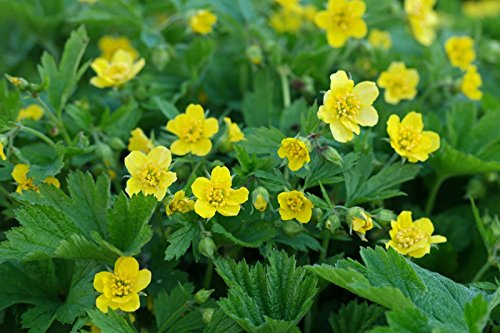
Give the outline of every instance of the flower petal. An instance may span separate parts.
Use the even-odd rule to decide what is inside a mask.
[[[204,177],[197,177],[191,186],[191,189],[194,195],[199,199],[205,199],[206,195],[206,189],[212,186],[210,180]]]
[[[168,169],[171,163],[172,159],[170,150],[163,146],[157,146],[148,153],[147,157],[149,162],[152,162],[157,165],[163,169]]]
[[[247,188],[243,187],[240,188],[236,190],[232,189],[228,189],[228,195],[227,200],[226,200],[229,205],[238,205],[243,203],[247,201],[248,199],[249,192]]]
[[[232,184],[232,181],[229,169],[227,167],[223,166],[217,166],[212,170],[211,175],[211,181],[216,187],[221,188],[230,188]]]
[[[96,76],[91,78],[90,83],[94,86],[98,88],[106,88],[112,86],[114,83],[106,78],[104,77],[100,77]]]
[[[241,206],[239,205],[226,205],[222,206],[218,206],[217,209],[217,210],[221,215],[226,216],[237,216],[240,210]]]
[[[198,104],[189,104],[187,108],[185,113],[188,117],[196,120],[203,121],[205,120],[204,110],[202,106]]]
[[[374,126],[377,124],[379,116],[375,108],[371,106],[367,106],[365,105],[360,107],[359,113],[356,120],[360,126]]]
[[[328,12],[329,11],[320,11],[315,15],[314,20],[315,24],[320,28],[326,30],[329,25],[330,20],[330,16]]]
[[[107,283],[109,281],[113,278],[113,274],[109,272],[103,271],[105,272],[100,272],[95,275],[93,285],[95,290],[101,293],[104,293],[104,287]]]
[[[428,153],[431,153],[437,151],[440,147],[440,137],[437,133],[430,131],[422,131],[422,136],[427,139],[428,143],[427,145]]]
[[[443,236],[439,235],[435,235],[431,237],[431,243],[443,243],[447,241],[447,238]]]
[[[125,295],[127,301],[119,305],[119,309],[126,312],[133,312],[140,308],[140,301],[139,296],[137,293],[133,293],[126,296]]]
[[[130,279],[135,279],[138,273],[139,269],[139,264],[137,260],[135,258],[127,256],[122,256],[115,262],[115,266],[114,269],[115,273],[121,276],[126,276]]]
[[[330,125],[330,129],[333,137],[336,141],[344,143],[352,140],[354,136],[352,131],[351,131],[344,126],[339,122],[335,122],[331,124]]]
[[[333,30],[328,30],[327,33],[327,40],[329,45],[335,48],[339,48],[345,45],[346,42],[348,38],[348,35],[337,29]]]
[[[417,220],[415,220],[413,225],[421,231],[431,236],[434,231],[434,227],[430,219],[426,218],[421,218]]]
[[[191,151],[191,145],[181,140],[176,140],[171,144],[170,149],[173,154],[183,156],[181,155],[185,155]]]
[[[27,179],[27,174],[29,171],[29,166],[25,164],[17,164],[13,169],[12,173],[11,174],[13,178],[18,184],[25,183]]]
[[[197,200],[194,207],[196,213],[200,216],[204,218],[210,218],[214,216],[217,210],[211,205],[206,201],[198,200]]]
[[[312,214],[312,209],[309,207],[304,207],[302,210],[297,213],[296,218],[299,222],[304,223],[306,223],[310,221]]]
[[[190,145],[191,152],[195,155],[200,156],[205,156],[211,152],[212,146],[210,139],[202,139],[197,142]]]
[[[124,162],[127,169],[129,173],[133,176],[134,176],[141,172],[144,166],[147,164],[148,160],[147,156],[142,152],[140,151],[133,151],[125,158]]]
[[[400,213],[397,219],[398,225],[399,228],[403,229],[408,228],[412,226],[412,212],[410,211],[404,211]]]
[[[216,134],[219,130],[219,127],[218,122],[216,118],[208,118],[204,123],[204,128],[203,133],[204,137],[209,138]]]
[[[135,194],[140,193],[142,190],[142,182],[137,177],[133,177],[129,179],[126,184],[126,193],[131,197]]]
[[[108,312],[108,309],[110,301],[109,299],[104,296],[106,295],[100,295],[96,300],[96,306],[101,312],[106,313]]]
[[[422,119],[422,115],[419,113],[413,111],[409,113],[403,118],[403,119],[401,123],[404,125],[409,127],[417,131],[422,131],[424,127],[423,121]]]
[[[364,81],[359,83],[355,86],[353,90],[359,101],[364,105],[372,105],[374,101],[375,101],[379,94],[379,90],[374,82],[366,81]]]
[[[151,272],[147,269],[142,269],[137,274],[134,286],[134,292],[138,292],[143,290],[144,289],[150,284],[152,276]]]
[[[357,38],[362,38],[366,36],[367,32],[367,26],[363,19],[355,19],[351,24],[350,30],[349,32],[352,37]]]

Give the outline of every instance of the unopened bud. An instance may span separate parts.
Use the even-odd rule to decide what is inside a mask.
[[[198,304],[202,304],[206,302],[210,299],[210,295],[214,292],[214,289],[209,290],[203,289],[201,289],[194,295],[195,301]]]
[[[113,150],[117,150],[119,151],[125,149],[126,145],[125,144],[121,139],[117,137],[114,137],[110,139],[108,143]]]
[[[313,222],[317,222],[320,221],[323,216],[323,211],[319,208],[315,207],[317,208],[313,208],[312,213],[312,220]]]
[[[340,219],[338,215],[330,215],[325,222],[325,228],[331,232],[333,233],[334,232],[341,226]]]
[[[203,308],[205,309],[201,309],[202,317],[203,321],[205,324],[209,324],[212,318],[213,314],[215,311],[215,309],[213,308]]]
[[[376,213],[373,217],[374,217],[376,221],[382,224],[387,224],[397,219],[397,217],[395,213],[390,210],[385,209],[381,209],[380,211]]]
[[[293,221],[285,221],[282,226],[282,230],[285,235],[289,237],[294,237],[301,233],[304,230],[303,225],[297,222]]]
[[[260,186],[256,188],[255,188],[253,192],[252,193],[252,203],[255,209],[256,209],[261,212],[265,211],[268,205],[269,199],[269,193],[264,187]]]
[[[209,258],[213,259],[216,248],[216,246],[214,242],[211,237],[207,236],[204,236],[200,241],[198,245],[198,251],[203,255]]]
[[[99,158],[103,161],[104,165],[109,166],[113,165],[113,161],[114,155],[112,150],[107,144],[101,143],[97,143],[96,147],[96,153]]]
[[[170,60],[171,57],[167,45],[162,44],[157,46],[152,50],[152,62],[156,69],[160,71],[163,70]]]
[[[323,157],[330,162],[335,164],[339,166],[342,166],[343,162],[343,160],[341,156],[335,148],[328,146],[322,152]]]
[[[351,231],[353,230],[359,234],[365,235],[367,231],[371,230],[373,227],[373,222],[371,216],[367,213],[360,207],[353,207],[349,209],[347,215],[347,220],[350,226]]]
[[[258,65],[262,63],[263,59],[263,53],[261,48],[257,45],[250,45],[246,50],[246,54],[251,63],[255,64],[253,65]]]

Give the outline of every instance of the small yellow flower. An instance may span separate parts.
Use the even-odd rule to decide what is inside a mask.
[[[434,227],[430,219],[426,218],[419,219],[413,222],[412,219],[412,213],[409,211],[404,211],[398,216],[397,221],[391,221],[392,230],[390,232],[391,240],[386,243],[386,248],[391,247],[401,254],[410,256],[416,258],[422,257],[426,254],[430,253],[431,244],[438,243],[442,243],[448,241],[445,237],[438,235],[431,236],[434,231]]]
[[[147,155],[140,151],[132,151],[125,159],[125,165],[131,176],[126,185],[126,191],[129,196],[141,192],[147,195],[153,194],[159,202],[165,197],[168,187],[176,181],[177,177],[175,173],[168,170],[171,163],[171,154],[169,150],[162,146],[157,146],[148,153]]]
[[[166,205],[166,212],[167,216],[171,216],[174,213],[178,211],[182,213],[185,213],[193,210],[195,202],[185,196],[185,193],[182,189],[174,194],[174,196]]]
[[[141,128],[135,128],[135,129],[131,131],[131,137],[129,138],[128,149],[129,151],[133,151],[137,150],[147,154],[148,153],[154,148],[154,144],[153,143],[144,133]]]
[[[308,149],[306,143],[299,139],[293,138],[286,138],[281,141],[281,145],[278,151],[279,158],[288,158],[288,166],[291,171],[296,171],[302,168],[304,164],[310,162],[310,158]]]
[[[416,69],[408,69],[403,62],[392,62],[388,69],[382,73],[377,81],[378,86],[385,88],[384,98],[386,102],[393,105],[397,104],[402,100],[411,100],[417,95],[417,86],[419,82],[419,75]]]
[[[294,219],[302,223],[306,223],[310,221],[312,214],[312,210],[314,207],[311,201],[305,197],[304,193],[294,190],[293,191],[283,192],[278,195],[278,201],[280,206],[279,211],[282,220],[286,221]]]
[[[392,41],[390,33],[386,31],[383,31],[378,29],[374,29],[370,31],[368,38],[369,43],[374,47],[387,50],[391,48],[392,46]]]
[[[119,309],[126,312],[135,312],[140,306],[139,293],[147,287],[151,281],[151,272],[147,269],[139,270],[139,263],[132,257],[119,257],[115,263],[114,269],[114,273],[104,271],[96,274],[93,283],[95,290],[102,294],[96,300],[96,305],[98,309],[104,313],[107,313],[109,308],[113,310]]]
[[[483,18],[499,16],[500,12],[500,2],[497,0],[481,0],[479,1],[466,1],[462,2],[462,10],[465,15],[472,18],[482,19]]]
[[[260,65],[262,63],[263,59],[263,54],[262,50],[260,46],[255,44],[250,46],[246,49],[246,55],[252,64],[256,65]]]
[[[461,90],[463,94],[467,97],[472,100],[480,100],[482,97],[482,92],[479,88],[481,87],[482,83],[482,79],[480,75],[477,71],[476,66],[470,65],[467,70],[461,82]]]
[[[412,32],[416,40],[421,44],[425,46],[431,45],[436,36],[435,29],[438,23],[438,17],[435,11],[433,10],[436,0],[405,0],[404,8],[407,14]]]
[[[227,127],[228,131],[229,142],[238,142],[244,140],[245,138],[243,133],[239,127],[237,123],[233,123],[229,117],[224,117],[224,121]]]
[[[119,48],[113,55],[110,61],[104,58],[98,58],[93,61],[91,65],[92,69],[96,72],[97,76],[91,78],[90,83],[98,88],[119,87],[123,85],[132,79],[141,71],[145,64],[145,60],[142,58],[135,62],[132,54]]]
[[[211,218],[217,212],[224,216],[236,216],[239,212],[242,204],[248,200],[249,191],[244,186],[236,190],[231,188],[232,184],[231,176],[228,168],[217,166],[212,170],[210,179],[203,177],[198,177],[191,186],[192,192],[197,198],[194,209],[197,214],[204,218]]]
[[[29,166],[25,164],[16,164],[11,174],[14,180],[17,184],[16,192],[19,193],[30,190],[34,191],[39,192],[39,187],[34,184],[34,179],[26,176],[30,170]],[[51,176],[46,178],[43,182],[56,187],[59,188],[60,184],[58,180],[54,177]]]
[[[0,159],[5,161],[6,160],[6,156],[4,152],[4,147],[3,143],[0,142]]]
[[[185,113],[177,116],[168,122],[166,127],[168,131],[176,135],[179,139],[173,142],[170,148],[175,155],[184,155],[190,152],[198,156],[205,156],[211,151],[212,145],[210,138],[216,134],[219,129],[217,119],[213,118],[205,119],[204,110],[202,106],[197,104],[190,104],[187,108]]]
[[[35,121],[36,121],[40,120],[43,116],[44,114],[44,110],[39,105],[35,104],[31,104],[25,108],[21,109],[18,114],[16,121],[20,121],[24,119],[31,119]]]
[[[344,46],[347,40],[351,37],[359,39],[364,37],[367,32],[367,27],[362,17],[366,10],[366,5],[364,1],[358,0],[329,0],[328,3],[327,10],[318,12],[315,17],[315,22],[318,27],[326,31],[327,35],[327,39],[330,46],[337,48]]]
[[[294,33],[300,30],[302,23],[302,18],[299,12],[285,8],[280,8],[282,9],[276,11],[270,16],[269,20],[269,24],[276,32],[281,33]]]
[[[107,35],[100,38],[98,42],[98,46],[101,51],[101,58],[111,61],[116,51],[121,50],[128,52],[131,56],[133,60],[137,59],[139,57],[139,53],[137,51],[132,45],[130,41],[127,37],[116,37]]]
[[[301,7],[302,9],[302,15],[307,21],[314,22],[315,17],[318,11],[316,7],[313,5],[308,5]]]
[[[373,126],[377,124],[378,120],[378,114],[376,110],[372,105],[379,93],[378,89],[374,82],[363,81],[354,86],[354,82],[348,78],[344,71],[338,71],[330,76],[330,89],[325,94],[323,100],[323,105],[319,107],[318,118],[329,125],[334,139],[339,142],[347,142],[353,139],[354,133],[360,134],[360,126]]]
[[[474,40],[468,36],[456,37],[458,36],[453,36],[448,39],[445,44],[445,50],[450,61],[453,66],[461,69],[466,70],[471,63],[475,60],[476,56],[474,49]]]
[[[192,30],[197,33],[203,35],[207,34],[213,31],[213,27],[217,21],[217,16],[210,11],[206,10],[197,10],[195,14],[189,18],[189,23]]]
[[[353,217],[352,221],[351,222],[352,230],[360,234],[365,235],[367,231],[371,230],[373,227],[373,223],[372,219],[370,215],[364,212],[360,212],[361,217]]]
[[[424,161],[428,159],[429,154],[439,149],[440,145],[440,138],[437,133],[430,131],[423,131],[424,126],[421,114],[413,111],[405,116],[401,122],[399,116],[392,114],[387,121],[387,131],[389,135],[392,148],[402,157],[407,157],[410,162],[415,163],[419,161]]]

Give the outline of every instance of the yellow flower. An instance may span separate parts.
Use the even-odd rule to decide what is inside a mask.
[[[390,144],[400,156],[407,157],[410,162],[415,163],[419,161],[424,161],[428,159],[429,154],[439,149],[440,145],[440,138],[437,133],[430,131],[423,131],[424,126],[421,114],[413,111],[405,116],[401,122],[399,116],[392,114],[387,121],[387,129],[390,139]]]
[[[166,205],[166,212],[167,216],[170,216],[177,211],[184,213],[188,212],[194,209],[194,206],[195,202],[189,198],[185,197],[185,193],[183,190],[179,190],[181,191],[176,192],[174,196]]]
[[[293,138],[286,138],[281,141],[281,145],[278,151],[279,158],[288,158],[288,166],[291,171],[296,171],[302,168],[304,164],[310,162],[310,158],[308,149],[305,142],[299,139]]]
[[[213,28],[217,21],[217,16],[211,12],[207,10],[197,10],[195,14],[189,18],[189,23],[192,30],[197,33],[204,35],[212,32]]]
[[[482,97],[482,92],[479,88],[481,87],[482,83],[482,79],[480,75],[477,71],[476,66],[470,65],[467,70],[461,82],[461,90],[463,94],[467,97],[472,100],[480,100]]]
[[[320,106],[317,114],[319,119],[330,125],[330,129],[335,140],[339,142],[347,142],[353,139],[354,133],[360,134],[360,126],[374,126],[378,121],[378,114],[376,110],[372,105],[379,93],[378,89],[374,82],[363,81],[354,86],[354,82],[348,78],[344,71],[338,71],[330,76],[330,89],[325,93],[322,106]]]
[[[226,124],[228,130],[229,142],[238,142],[244,140],[245,138],[243,133],[239,127],[238,124],[232,122],[230,118],[225,116],[224,121]]]
[[[466,70],[471,63],[475,60],[476,56],[474,49],[474,40],[468,36],[456,37],[458,36],[454,36],[447,39],[445,46],[445,50],[450,61],[452,65],[461,69]]]
[[[391,36],[389,32],[380,30],[378,29],[374,29],[370,31],[368,38],[369,43],[374,47],[383,49],[387,50],[391,48],[392,46],[392,41]]]
[[[98,309],[104,313],[107,313],[109,307],[113,310],[119,309],[126,312],[135,312],[140,306],[139,293],[147,287],[151,281],[151,272],[147,269],[139,270],[139,263],[132,257],[122,257],[115,262],[114,273],[104,271],[96,274],[93,283],[95,290],[102,294],[96,300],[96,305]]]
[[[0,142],[0,159],[2,160],[6,160],[6,156],[4,152],[4,147],[3,143]]]
[[[120,49],[129,53],[133,59],[133,60],[138,59],[139,55],[136,49],[132,45],[130,41],[127,37],[116,37],[107,35],[100,38],[98,42],[98,46],[101,51],[101,58],[111,61],[115,53]]]
[[[263,53],[261,47],[255,44],[250,46],[246,49],[246,55],[252,64],[256,65],[260,65],[262,63],[263,59]]]
[[[145,64],[145,60],[142,58],[135,62],[132,54],[119,48],[113,55],[110,61],[104,58],[98,58],[93,61],[91,65],[92,69],[96,72],[97,76],[91,78],[90,83],[98,88],[119,87],[132,79],[141,71]]]
[[[131,176],[126,185],[126,191],[129,196],[141,192],[147,195],[153,194],[159,202],[163,199],[169,186],[176,181],[177,177],[175,173],[167,170],[171,163],[171,154],[169,150],[162,146],[157,146],[148,153],[147,155],[140,151],[132,151],[125,159],[125,165]]]
[[[145,153],[149,153],[154,147],[154,145],[152,141],[148,138],[140,128],[137,128],[132,131],[131,132],[131,137],[129,138],[128,149],[129,151],[133,151],[137,150],[141,151]]]
[[[283,192],[278,195],[278,202],[280,206],[279,211],[282,220],[286,221],[294,219],[302,223],[306,223],[310,221],[312,214],[312,210],[314,207],[311,201],[305,197],[303,193],[296,190],[292,190],[294,191]]]
[[[314,22],[314,19],[318,11],[316,7],[313,5],[308,5],[301,7],[302,9],[302,15],[307,21]]]
[[[407,69],[403,62],[392,62],[388,69],[386,71],[382,72],[377,82],[378,86],[385,88],[384,98],[387,103],[397,105],[402,99],[411,100],[417,95],[417,86],[419,82],[419,75],[416,69]]]
[[[197,198],[194,209],[197,214],[204,218],[212,218],[217,211],[224,216],[237,216],[240,210],[240,205],[248,200],[249,191],[244,186],[236,190],[231,188],[232,184],[231,176],[228,168],[217,166],[212,170],[210,179],[203,177],[198,177],[191,186],[192,192]]]
[[[16,192],[21,193],[24,191],[30,190],[34,191],[39,192],[39,187],[34,184],[34,179],[26,176],[30,170],[29,166],[25,164],[16,164],[11,174],[14,180],[17,184]],[[56,187],[59,188],[60,184],[58,180],[54,177],[51,176],[46,178],[43,182]]]
[[[294,10],[291,10],[287,8],[282,8],[279,10],[274,12],[271,16],[269,20],[270,25],[276,32],[281,33],[287,33],[285,32],[294,33],[299,31],[302,25],[302,18],[300,13]]]
[[[489,17],[494,17],[500,14],[500,2],[497,0],[482,0],[478,1],[468,1],[462,2],[462,9],[463,13],[469,17],[473,18],[477,18],[479,19]]]
[[[352,230],[363,235],[365,235],[367,231],[371,230],[373,227],[373,223],[372,219],[370,215],[364,212],[360,212],[361,216],[362,217],[353,217],[352,221],[351,222]]]
[[[219,129],[217,119],[213,118],[205,119],[204,110],[202,106],[197,104],[190,104],[187,108],[185,113],[177,116],[168,122],[166,127],[168,131],[176,135],[179,139],[173,142],[170,148],[175,155],[184,155],[190,152],[199,156],[205,156],[210,152],[212,145],[210,138],[217,133]]]
[[[405,0],[404,6],[406,11],[412,32],[416,40],[421,44],[428,47],[434,40],[436,36],[435,28],[436,28],[438,21],[438,17],[433,8],[436,0]]]
[[[430,219],[426,218],[419,219],[413,222],[412,219],[412,213],[409,211],[404,211],[398,216],[397,221],[391,221],[392,230],[390,232],[391,240],[386,243],[386,248],[391,247],[401,254],[410,256],[416,258],[422,257],[426,254],[430,253],[431,244],[446,242],[447,239],[443,236],[437,235],[431,236],[434,231],[434,227]]]
[[[364,37],[367,32],[367,28],[366,24],[362,18],[366,9],[366,5],[364,1],[356,0],[329,0],[328,3],[327,10],[318,12],[315,17],[315,22],[317,26],[327,32],[327,39],[330,46],[337,48],[342,47],[350,37],[359,39]]]
[[[31,119],[35,121],[39,120],[43,117],[44,111],[39,105],[35,104],[31,104],[25,108],[21,109],[18,114],[16,121],[20,121],[24,119]]]

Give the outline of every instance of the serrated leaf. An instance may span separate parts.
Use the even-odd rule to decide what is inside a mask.
[[[270,74],[270,72],[260,71],[254,77],[253,91],[245,93],[244,96],[242,106],[242,113],[246,125],[255,127],[262,126],[278,126],[281,112],[282,110],[278,99],[280,96],[279,91],[277,88],[277,80],[275,76]],[[259,112],[255,112],[255,110],[259,110]]]
[[[488,320],[489,314],[489,309],[488,302],[484,299],[483,295],[477,295],[473,300],[465,305],[464,312],[464,316],[470,333],[481,333]]]
[[[383,307],[373,304],[369,304],[365,302],[359,303],[352,301],[346,305],[343,305],[337,313],[331,314],[328,320],[333,331],[333,333],[361,333],[365,332],[372,327],[375,322],[382,316],[385,310]]]
[[[141,118],[141,113],[136,102],[130,102],[132,103],[125,104],[117,109],[111,112],[108,108],[103,114],[99,126],[102,131],[111,137],[117,137],[123,140],[127,140],[130,136],[130,132],[136,127],[138,123]]]
[[[272,224],[268,222],[259,220],[252,220],[244,219],[245,223],[241,223],[232,219],[224,219],[220,218],[218,222],[213,224],[212,231],[214,233],[219,234],[224,236],[236,244],[246,247],[255,248],[259,247],[266,241],[271,239],[276,235],[276,231]]]
[[[248,266],[244,259],[238,263],[232,260],[216,259],[215,264],[217,271],[229,287],[228,297],[219,301],[220,308],[244,329],[249,332],[297,332],[298,330],[296,326],[311,306],[317,290],[316,286],[317,280],[314,276],[308,275],[303,267],[296,267],[295,257],[289,257],[283,252],[272,251],[268,257],[270,264],[265,267],[259,263],[252,267]]]
[[[239,327],[237,323],[224,313],[221,309],[217,309],[213,314],[210,321],[203,331],[203,333],[217,333],[221,332],[228,333],[237,333],[241,332],[241,328]]]
[[[184,255],[195,238],[198,231],[197,225],[190,223],[183,226],[171,234],[168,239],[169,244],[165,252],[165,260],[169,261],[175,258],[176,260],[180,258]]]
[[[133,326],[129,322],[125,317],[125,314],[119,314],[118,312],[111,310],[105,314],[98,310],[91,310],[87,312],[91,322],[103,332],[110,333],[135,333],[137,332]]]
[[[365,265],[349,260],[342,260],[334,266],[326,265],[308,267],[309,269],[325,279],[372,301],[394,310],[401,311],[407,310],[421,313],[430,327],[436,328],[444,332],[468,332],[467,325],[464,315],[466,304],[472,301],[477,295],[483,295],[489,302],[493,298],[484,292],[458,284],[438,274],[426,270],[406,259],[392,249],[387,252],[378,246],[376,249],[365,248],[360,251]]]
[[[281,141],[286,137],[283,133],[277,129],[272,127],[270,128],[260,127],[255,129],[252,133],[246,136],[246,140],[239,144],[250,154],[254,153],[258,155],[263,154],[277,157],[277,152],[281,144]]]

